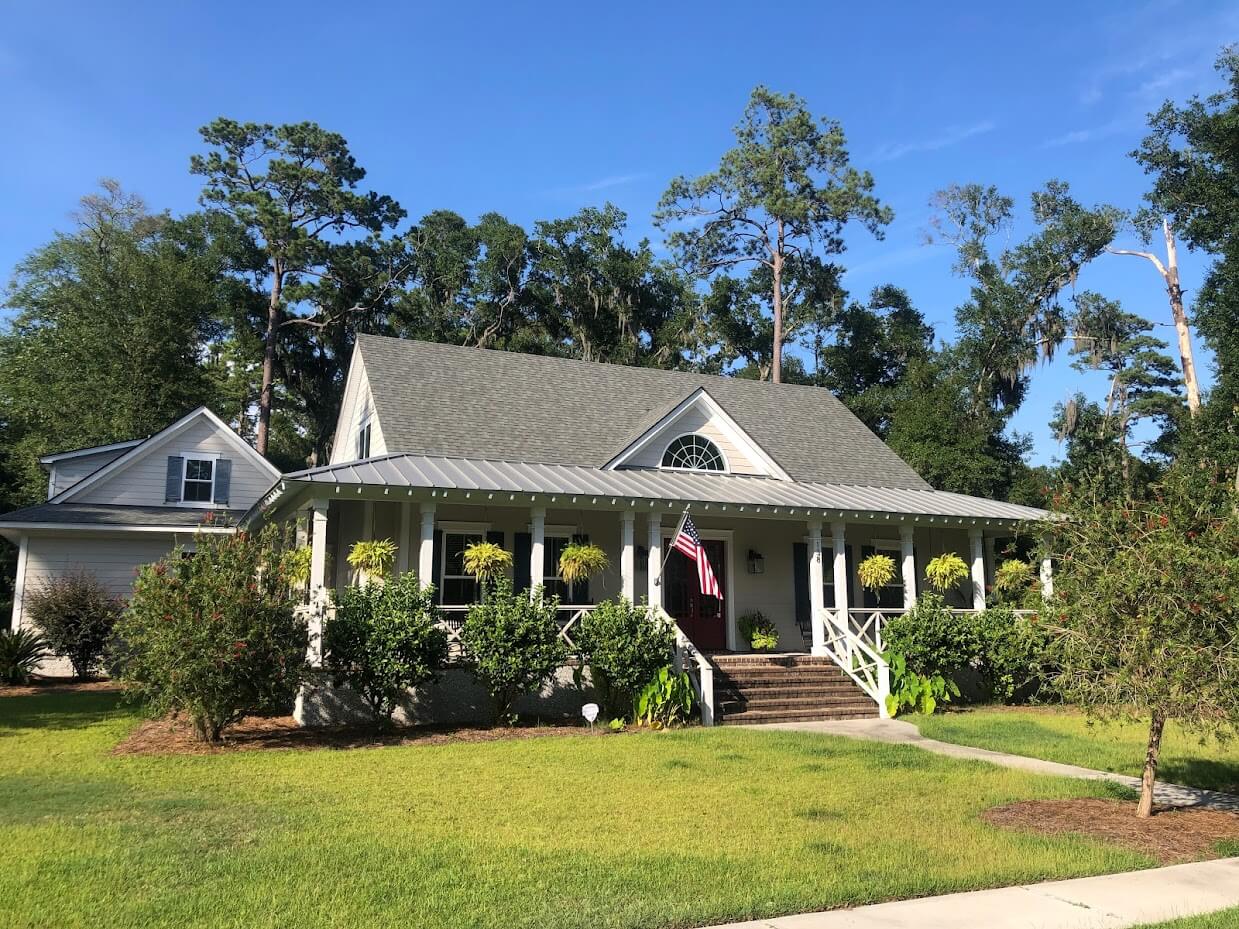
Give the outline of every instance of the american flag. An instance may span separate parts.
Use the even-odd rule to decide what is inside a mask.
[[[696,562],[701,594],[715,597],[721,601],[723,597],[720,586],[715,576],[693,521],[685,513],[679,529],[672,541],[672,547],[681,552]]]

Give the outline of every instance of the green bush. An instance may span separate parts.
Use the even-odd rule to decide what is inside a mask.
[[[637,694],[633,707],[634,721],[639,725],[646,725],[656,730],[686,724],[692,711],[695,696],[688,674],[684,672],[675,673],[671,665],[664,665]]]
[[[772,621],[759,611],[742,615],[737,622],[742,638],[756,651],[772,651],[777,647],[778,641],[777,629]]]
[[[431,590],[422,589],[414,573],[407,572],[388,582],[348,588],[340,598],[334,616],[324,628],[324,661],[336,686],[347,684],[361,696],[377,723],[388,723],[397,705],[408,691],[432,680],[447,661],[448,645],[446,633],[433,625],[437,617]]]
[[[667,625],[649,619],[645,606],[635,606],[624,598],[614,601],[604,601],[582,619],[578,625],[576,639],[583,663],[589,667],[593,682],[608,716],[621,716],[630,710],[635,695],[665,666],[671,663],[674,655],[675,638],[673,630]]]
[[[953,613],[939,593],[928,592],[920,596],[912,609],[891,619],[884,627],[883,635],[886,648],[903,656],[910,671],[920,675],[940,674],[949,677],[970,664],[980,651],[976,625],[971,616]]]
[[[78,572],[57,578],[30,593],[25,600],[25,614],[33,626],[40,631],[47,646],[56,654],[68,658],[76,678],[84,678],[99,669],[107,643],[124,605],[123,601],[112,594],[91,574]]]
[[[240,531],[234,535],[199,534],[193,557],[184,558],[177,548],[164,560],[141,568],[129,607],[117,624],[111,648],[113,669],[129,695],[157,714],[182,713],[192,721],[196,738],[215,743],[226,726],[251,713],[288,713],[304,676],[307,636],[305,624],[296,618],[289,585],[276,544],[278,533],[272,526],[258,536]]]
[[[909,669],[903,656],[893,651],[888,651],[884,656],[889,663],[891,676],[891,691],[885,699],[888,715],[896,718],[904,709],[923,715],[932,715],[939,704],[950,702],[952,698],[960,695],[959,687],[954,681],[938,673],[919,674]]]
[[[1036,616],[1017,616],[1010,608],[998,607],[984,611],[976,620],[979,645],[977,663],[984,685],[992,698],[1006,702],[1024,702],[1038,694],[1048,671],[1046,664],[1050,638]]]
[[[42,637],[33,630],[24,628],[15,630],[0,630],[0,682],[9,685],[19,685],[27,683],[41,662],[51,656]]]
[[[524,592],[514,592],[510,577],[499,576],[484,602],[473,605],[460,632],[465,654],[475,673],[490,693],[498,721],[514,722],[513,705],[520,696],[538,690],[566,660],[567,652],[556,621],[558,600],[543,601],[539,587],[533,600]]]

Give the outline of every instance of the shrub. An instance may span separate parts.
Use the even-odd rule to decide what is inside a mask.
[[[511,579],[504,576],[497,579],[486,600],[471,608],[460,633],[465,653],[475,673],[490,693],[498,720],[510,723],[514,721],[512,706],[521,695],[539,690],[565,661],[567,654],[556,619],[558,599],[543,601],[539,587],[532,599],[526,593],[513,591]]]
[[[896,574],[896,566],[894,560],[889,556],[882,554],[873,554],[862,560],[856,571],[864,589],[872,591],[876,591],[893,581]]]
[[[141,702],[154,714],[183,713],[191,719],[196,738],[214,743],[227,725],[253,713],[288,712],[304,675],[307,636],[305,624],[294,617],[294,607],[277,547],[274,526],[256,536],[241,531],[234,535],[199,534],[193,558],[184,558],[176,548],[166,559],[141,569],[128,610],[117,624],[112,645],[114,669],[130,697]]]
[[[777,630],[773,622],[766,617],[759,610],[739,617],[738,626],[742,637],[755,651],[772,651],[777,647],[778,641]]]
[[[434,626],[436,615],[431,591],[422,588],[414,574],[406,572],[387,584],[349,587],[340,598],[334,616],[324,628],[324,660],[337,687],[346,683],[359,694],[367,705],[376,723],[388,724],[397,705],[410,689],[431,681],[447,661],[448,645],[446,633]]]
[[[938,673],[928,674],[919,674],[909,669],[903,656],[890,650],[885,656],[890,666],[891,678],[891,693],[886,696],[886,708],[891,717],[898,716],[900,712],[906,709],[922,715],[932,715],[940,703],[948,703],[952,698],[960,696],[960,690],[954,681]]]
[[[976,627],[979,650],[976,662],[985,687],[993,698],[1007,702],[1025,701],[1036,694],[1047,670],[1045,666],[1050,639],[1035,617],[1018,617],[1010,608],[998,607],[986,611],[976,618]]]
[[[664,665],[635,697],[633,710],[634,720],[638,725],[646,725],[654,729],[661,729],[686,724],[692,711],[695,696],[688,674],[684,672],[676,673],[670,665]]]
[[[926,578],[932,588],[938,592],[943,593],[957,586],[970,576],[969,566],[954,552],[940,555],[930,560],[926,566]]]
[[[901,655],[905,659],[909,670],[919,675],[939,674],[949,677],[972,662],[979,652],[979,641],[975,624],[969,616],[953,613],[939,593],[926,593],[920,596],[912,609],[891,619],[884,627],[884,640],[886,648]]]
[[[675,639],[671,626],[650,619],[644,606],[635,606],[623,598],[615,601],[604,601],[580,620],[576,637],[582,660],[590,669],[592,679],[608,715],[619,716],[629,711],[634,696],[673,658]]]
[[[0,630],[0,682],[10,685],[18,685],[27,683],[41,662],[51,656],[42,637],[34,630],[22,628],[15,630]]]
[[[47,646],[55,653],[68,659],[72,666],[75,678],[85,678],[99,668],[108,640],[123,608],[123,601],[110,593],[93,575],[79,572],[58,578],[31,593],[26,600],[25,612],[31,623],[40,631]]]

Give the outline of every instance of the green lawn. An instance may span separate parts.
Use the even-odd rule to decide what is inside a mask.
[[[1165,923],[1141,927],[1138,929],[1239,929],[1239,909],[1228,909],[1213,914],[1186,918]]]
[[[980,810],[1015,799],[1106,795],[1103,784],[1052,779],[934,756],[916,749],[782,732],[723,729],[635,735],[555,738],[340,751],[273,751],[173,757],[110,756],[109,750],[136,722],[109,694],[93,693],[0,698],[0,926],[335,927],[530,927],[687,926],[1152,865],[1135,853],[1081,839],[1010,834],[978,821]]]
[[[1146,725],[1111,723],[1090,725],[1078,711],[1063,709],[981,709],[923,717],[907,716],[925,736],[943,741],[1030,756],[1102,770],[1140,776],[1147,737]],[[1204,741],[1170,723],[1164,736],[1158,777],[1170,782],[1239,794],[1239,739],[1221,743],[1211,738]]]

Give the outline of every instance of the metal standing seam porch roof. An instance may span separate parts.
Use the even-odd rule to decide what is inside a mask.
[[[976,518],[1014,522],[1040,519],[1049,514],[1039,509],[943,491],[786,481],[765,478],[645,469],[608,470],[578,466],[404,454],[398,454],[311,469],[285,475],[282,484],[314,484],[576,496],[622,497],[691,503],[781,507],[940,517]]]

